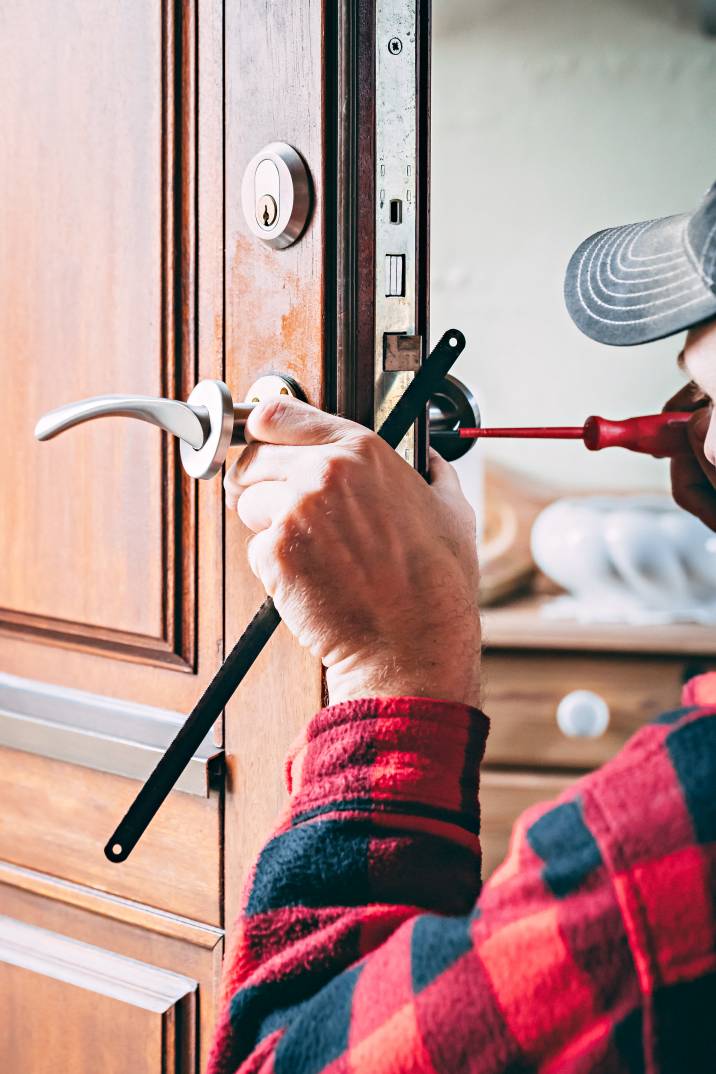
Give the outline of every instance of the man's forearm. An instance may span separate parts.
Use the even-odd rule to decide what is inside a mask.
[[[258,859],[227,965],[225,1006],[212,1057],[209,1074],[343,1074],[392,1074],[470,1070],[472,1074],[505,1074],[506,1070],[672,1070],[648,1059],[668,1052],[675,1028],[696,1019],[691,1051],[700,1055],[714,1043],[697,1004],[709,1001],[701,980],[716,988],[708,857],[699,843],[714,838],[713,765],[716,715],[708,682],[688,688],[685,707],[642,729],[610,764],[577,782],[557,801],[533,807],[515,825],[508,858],[480,892],[477,778],[488,722],[476,709],[421,699],[362,701],[326,709],[313,720],[287,768],[292,799],[285,819]],[[644,833],[644,802],[648,802],[658,839]],[[690,980],[698,991],[694,1002],[683,1006]],[[684,907],[695,927],[682,928]],[[697,1063],[678,1069],[710,1069]]]
[[[400,925],[423,911],[454,916],[469,913],[480,890],[478,777],[489,721],[475,709],[421,697],[353,701],[321,711],[313,720],[286,765],[291,802],[287,815],[260,855],[248,887],[245,908],[228,957],[225,981],[226,1008],[217,1036],[210,1071],[234,1071],[253,1052],[260,1053],[286,1034],[302,1005],[346,969],[384,942]]]

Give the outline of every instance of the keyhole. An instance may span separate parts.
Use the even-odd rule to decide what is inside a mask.
[[[269,195],[265,194],[258,199],[256,209],[257,221],[265,228],[269,229],[275,224],[278,212],[277,205],[275,199]]]

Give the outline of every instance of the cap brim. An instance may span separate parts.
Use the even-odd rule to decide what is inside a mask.
[[[685,231],[690,215],[684,214],[605,230],[594,234],[580,246],[570,260],[565,279],[565,299],[569,313],[580,330],[593,339],[612,345],[629,346],[656,340],[673,334],[716,316],[716,296],[704,282],[687,252]]]

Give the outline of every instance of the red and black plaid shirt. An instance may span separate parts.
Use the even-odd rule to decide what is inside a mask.
[[[257,861],[225,971],[226,1002],[209,1065],[210,1074],[423,1074],[553,1074],[703,1074],[716,1072],[716,674],[691,681],[682,707],[639,731],[609,764],[578,782],[556,802],[532,808],[518,820],[505,863],[481,890],[478,777],[489,722],[480,712],[458,705],[422,699],[363,700],[326,709],[315,717],[287,763],[290,809]]]

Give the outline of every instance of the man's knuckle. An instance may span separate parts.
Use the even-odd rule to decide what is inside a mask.
[[[361,429],[354,434],[352,438],[352,449],[358,456],[363,458],[372,459],[379,454],[383,442],[380,439],[373,431],[366,429]]]
[[[245,446],[240,457],[234,465],[231,472],[240,480],[241,477],[256,460],[259,449],[261,445],[255,441]]]
[[[350,464],[349,459],[343,452],[336,450],[332,450],[324,455],[319,466],[319,485],[324,488],[330,488],[335,485],[340,484],[345,480],[348,474]]]
[[[297,535],[296,523],[291,513],[277,519],[272,528],[271,551],[276,563],[281,566],[287,563],[290,559],[295,546]]]

